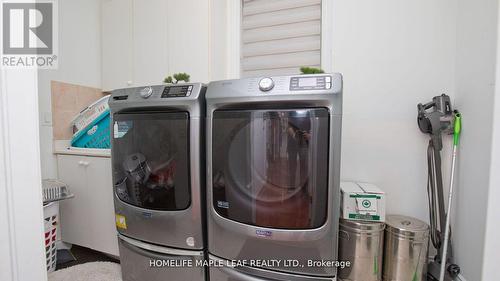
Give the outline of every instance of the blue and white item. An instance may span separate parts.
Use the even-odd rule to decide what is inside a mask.
[[[74,134],[71,141],[71,146],[75,147],[90,148],[101,148],[105,149],[110,148],[110,116],[108,103],[109,95],[100,99],[85,109],[72,121],[72,125]]]

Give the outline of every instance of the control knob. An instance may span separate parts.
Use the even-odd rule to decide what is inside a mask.
[[[271,78],[267,77],[263,78],[259,81],[259,89],[262,91],[270,91],[274,86],[274,82]]]
[[[146,87],[140,90],[140,96],[145,99],[149,98],[152,95],[153,91],[152,87],[148,86],[150,87]]]

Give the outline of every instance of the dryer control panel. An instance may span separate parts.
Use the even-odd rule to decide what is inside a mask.
[[[326,76],[303,77],[297,76],[291,77],[290,82],[290,91],[313,90],[321,90],[330,89],[332,85],[332,77],[325,75]]]

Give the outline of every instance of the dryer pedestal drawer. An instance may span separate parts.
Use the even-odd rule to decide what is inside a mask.
[[[133,240],[129,238],[120,236],[119,239],[119,247],[123,281],[162,281],[185,280],[201,281],[205,280],[205,267],[196,266],[196,261],[203,261],[203,252],[195,251],[180,250],[146,244],[142,242]]]
[[[300,275],[267,270],[253,267],[245,267],[214,266],[209,268],[209,280],[212,281],[337,281],[335,277],[327,278],[329,277],[319,277]],[[224,260],[210,254],[210,259],[217,264],[225,264]]]

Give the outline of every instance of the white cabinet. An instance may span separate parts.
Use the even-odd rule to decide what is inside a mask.
[[[114,215],[113,193],[111,163],[110,158],[100,157],[94,157],[71,155],[58,155],[58,175],[61,180],[67,184],[75,195],[73,199],[62,201],[60,207],[61,241],[82,246],[113,255],[118,256],[118,246]]]
[[[187,0],[183,1],[171,0],[104,0],[102,11],[102,80],[103,90],[109,90],[131,86],[161,84],[165,76],[177,72],[188,72],[191,76],[191,81],[202,82],[209,82],[209,37],[210,31],[209,0]]]
[[[167,32],[168,18],[168,1],[162,0],[139,0],[134,2],[133,18],[134,20],[133,31],[134,37],[133,46],[134,44],[133,64],[134,85],[138,86],[156,84],[161,84],[163,80],[169,71],[168,56],[170,49],[168,42]]]
[[[209,74],[210,32],[210,12],[208,0],[182,0],[184,1],[167,0],[169,6],[168,13],[168,27],[167,25],[168,36],[169,71],[173,73],[180,72],[188,72],[191,76],[191,81],[196,82],[208,82],[211,78]]]
[[[133,0],[104,0],[102,4],[101,38],[102,62],[101,68],[102,74],[102,90],[110,90],[127,87],[133,84],[133,26]]]
[[[83,161],[84,157],[72,156],[57,156],[58,175],[61,180],[68,185],[71,191],[76,196],[72,199],[67,200],[60,202],[60,210],[61,240],[74,244],[90,247],[90,244],[86,242],[92,234],[92,230],[87,223],[92,208],[87,204],[90,200],[89,192],[87,184],[87,177],[85,168],[79,161]]]

